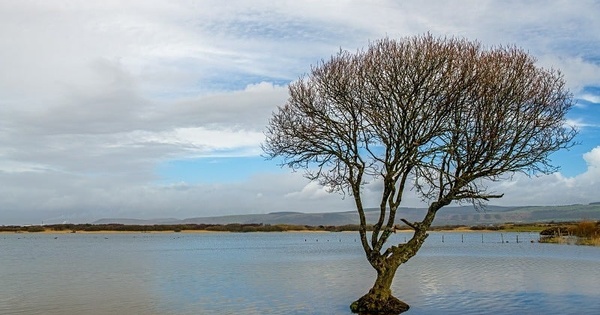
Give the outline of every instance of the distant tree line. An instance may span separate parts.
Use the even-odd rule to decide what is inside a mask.
[[[318,231],[331,232],[358,231],[360,225],[352,224],[336,226],[332,225],[323,225],[313,226],[309,225],[252,223],[244,224],[237,223],[225,224],[172,224],[138,225],[111,223],[107,224],[87,224],[62,224],[19,226],[15,225],[5,226],[0,226],[0,232],[27,232],[31,233],[48,231],[93,232],[111,231],[124,232],[162,232],[203,231],[226,232],[274,232],[297,231]],[[588,221],[576,222],[552,222],[542,223],[506,223],[499,225],[479,225],[475,226],[455,225],[441,225],[432,227],[431,231],[439,231],[461,229],[467,228],[474,231],[498,231],[519,229],[524,230],[533,230],[546,229],[540,234],[545,235],[560,235],[559,231],[564,235],[572,235],[586,237],[600,235],[600,223]],[[399,232],[408,231],[411,227],[397,225],[394,230]],[[367,225],[367,230],[372,232],[372,225]]]
[[[52,231],[91,232],[111,231],[124,232],[159,232],[172,231],[176,232],[189,231],[206,231],[229,232],[272,232],[295,231],[327,231],[331,232],[352,231],[358,231],[359,227],[358,225],[327,226],[323,225],[316,226],[304,225],[278,224],[273,225],[269,224],[256,223],[244,224],[235,223],[229,224],[177,224],[135,225],[111,223],[107,224],[61,224],[26,226],[0,226],[0,232],[42,232],[48,230]]]

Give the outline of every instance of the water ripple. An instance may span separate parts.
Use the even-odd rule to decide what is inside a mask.
[[[251,234],[215,233],[211,234],[190,234],[62,235],[57,239],[49,235],[21,236],[5,235],[0,241],[0,280],[0,314],[186,314],[350,314],[348,304],[368,291],[376,274],[367,263],[355,233],[255,233]],[[591,314],[600,309],[600,248],[557,246],[529,242],[530,235],[489,233],[464,235],[432,233],[419,254],[398,270],[393,286],[394,294],[411,305],[410,314]],[[400,242],[407,236],[400,233],[393,236],[393,241]],[[517,236],[526,242],[516,243]]]

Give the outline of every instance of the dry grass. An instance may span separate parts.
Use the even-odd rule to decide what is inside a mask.
[[[577,243],[579,245],[596,246],[600,246],[600,237],[596,237],[594,238],[580,238]]]
[[[575,224],[571,224],[563,226],[559,226],[549,229],[550,233],[547,233],[542,237],[540,241],[545,243],[566,244],[586,245],[593,246],[600,246],[600,222],[589,221],[587,220]]]
[[[597,223],[592,221],[582,221],[577,224],[577,225],[570,228],[569,232],[576,236],[581,237],[590,238],[597,237],[600,233],[599,227]]]

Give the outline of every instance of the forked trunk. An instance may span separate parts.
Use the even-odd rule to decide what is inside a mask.
[[[372,315],[396,315],[406,311],[409,309],[409,305],[401,301],[392,295],[391,289],[391,285],[398,266],[394,264],[384,263],[385,266],[378,268],[378,272],[376,280],[373,286],[368,293],[353,303],[350,307],[352,312],[365,315],[369,314]]]
[[[353,303],[350,307],[352,312],[360,314],[383,315],[396,315],[404,312],[409,309],[409,305],[401,301],[392,295],[391,286],[396,272],[399,266],[407,261],[415,255],[427,237],[426,229],[429,227],[433,219],[435,212],[430,210],[419,229],[417,227],[412,239],[405,244],[397,246],[393,246],[381,255],[379,254],[368,257],[371,264],[377,272],[377,277],[373,286],[368,293]]]

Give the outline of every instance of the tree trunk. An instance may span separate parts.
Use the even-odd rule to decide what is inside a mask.
[[[396,315],[406,311],[409,309],[409,305],[401,301],[392,295],[391,290],[391,286],[394,276],[399,265],[386,262],[384,262],[382,267],[377,269],[377,277],[373,286],[368,293],[350,305],[352,313],[375,315]]]

